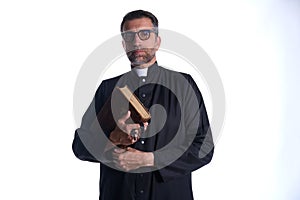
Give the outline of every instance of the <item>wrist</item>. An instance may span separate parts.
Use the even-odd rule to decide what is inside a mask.
[[[151,152],[147,152],[145,153],[144,166],[149,166],[147,167],[154,166],[154,154]]]

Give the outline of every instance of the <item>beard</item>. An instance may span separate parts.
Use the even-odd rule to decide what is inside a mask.
[[[132,66],[139,66],[150,62],[155,56],[155,49],[151,48],[142,48],[144,49],[139,49],[130,51],[126,53],[128,58],[130,61]]]

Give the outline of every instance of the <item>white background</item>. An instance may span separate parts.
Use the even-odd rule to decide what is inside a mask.
[[[90,53],[103,42],[118,33],[121,20],[126,13],[135,9],[143,9],[151,11],[159,18],[161,28],[173,30],[183,34],[201,45],[214,62],[223,81],[226,97],[226,118],[221,136],[217,144],[214,157],[211,163],[193,173],[193,186],[195,199],[213,200],[226,199],[300,200],[300,163],[299,158],[300,146],[299,127],[300,97],[299,90],[300,60],[300,4],[298,0],[266,1],[235,0],[221,1],[122,1],[118,2],[112,0],[107,2],[95,1],[12,1],[0,2],[0,84],[1,94],[0,115],[1,125],[0,156],[1,160],[0,169],[0,199],[98,199],[99,164],[78,161],[73,154],[71,148],[74,131],[77,126],[74,121],[73,110],[73,94],[76,78],[83,63]]]

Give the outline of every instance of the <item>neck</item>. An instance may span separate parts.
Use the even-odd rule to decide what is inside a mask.
[[[147,74],[148,68],[135,68],[133,69],[139,77],[145,76],[146,78]]]

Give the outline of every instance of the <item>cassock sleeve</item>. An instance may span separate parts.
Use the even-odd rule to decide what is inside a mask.
[[[108,133],[104,134],[104,131],[100,128],[98,120],[96,124],[97,114],[103,106],[106,100],[107,94],[105,93],[106,89],[105,82],[102,82],[100,86],[97,90],[95,96],[92,101],[84,115],[82,119],[81,126],[75,132],[74,139],[72,145],[72,149],[76,157],[81,160],[93,162],[99,162],[105,160],[104,153],[104,149],[108,141],[107,134]]]
[[[203,99],[201,94],[196,84],[190,75],[185,75],[191,87],[186,90],[184,106],[184,127],[182,132],[180,134],[184,137],[181,137],[179,142],[169,148],[165,149],[162,151],[154,151],[154,160],[155,166],[167,166],[162,168],[158,170],[159,175],[164,182],[186,175],[199,168],[207,164],[211,161],[213,155],[214,147],[213,139],[207,114]],[[176,155],[177,152],[180,156],[177,160],[171,162],[172,156],[167,155]],[[196,98],[191,98],[191,92],[196,94]]]

